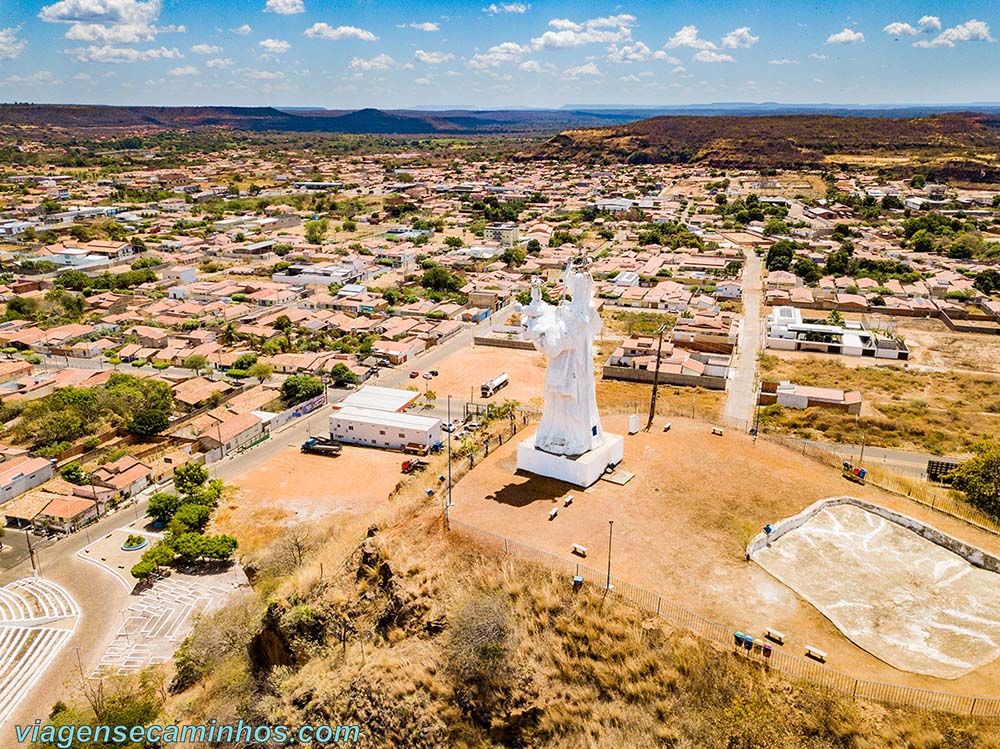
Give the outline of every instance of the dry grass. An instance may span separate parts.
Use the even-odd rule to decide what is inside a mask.
[[[790,380],[798,384],[861,391],[864,403],[857,433],[867,432],[867,444],[889,447],[916,448],[938,454],[966,452],[971,445],[1000,428],[1000,379],[992,375],[955,372],[931,372],[891,367],[847,367],[835,359],[818,357],[787,359],[769,355],[761,358],[762,378],[769,380]],[[827,409],[813,408],[804,411],[773,409],[767,414],[770,428],[793,433],[797,436],[843,442],[854,442],[856,418],[852,415]]]
[[[719,420],[725,400],[725,392],[701,388],[660,386],[657,398],[657,414],[661,416],[680,415],[691,417],[693,407],[695,417],[711,421]],[[607,413],[638,412],[643,419],[648,416],[652,384],[634,383],[609,380],[602,380],[597,383],[597,399],[600,412]]]

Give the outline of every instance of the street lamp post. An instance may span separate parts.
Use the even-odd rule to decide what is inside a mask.
[[[611,557],[613,533],[613,520],[609,520],[609,542],[608,557],[607,580],[606,589],[609,591],[613,590],[613,586],[611,580]]]
[[[449,509],[452,502],[452,436],[453,426],[451,420],[451,396],[447,395],[447,412],[448,428],[447,449],[448,471],[448,480],[445,509],[446,513],[446,525],[449,525]]]

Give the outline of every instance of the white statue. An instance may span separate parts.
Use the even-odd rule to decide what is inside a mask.
[[[593,301],[593,279],[587,267],[589,261],[579,258],[572,260],[566,270],[565,288],[570,297],[555,305],[544,302],[541,297],[541,285],[533,282],[530,305],[515,307],[522,314],[522,324],[538,350],[549,358],[545,384],[545,403],[542,417],[534,439],[534,448],[557,455],[578,456],[602,445],[604,441],[596,400],[593,365],[593,339],[602,328],[602,321]]]

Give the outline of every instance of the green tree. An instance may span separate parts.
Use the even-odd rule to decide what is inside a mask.
[[[261,362],[256,362],[247,369],[247,375],[251,378],[255,379],[261,384],[269,380],[273,377],[273,367],[267,363]]]
[[[182,363],[183,367],[194,371],[196,376],[199,376],[201,372],[209,367],[209,362],[207,358],[200,354],[192,354],[184,359]]]
[[[460,237],[456,236],[449,236],[444,239],[444,244],[449,247],[455,249],[460,248],[464,246],[464,242]]]
[[[64,466],[60,471],[60,476],[65,480],[76,485],[85,485],[90,483],[90,477],[81,467],[78,462],[72,462]]]
[[[358,376],[343,363],[337,363],[330,369],[330,375],[335,385],[340,386],[347,384],[356,384],[358,380]]]
[[[541,251],[542,247],[540,242],[536,239],[532,239],[527,242],[526,249],[529,254],[537,254]]]
[[[425,270],[421,279],[421,286],[428,289],[436,291],[457,291],[463,284],[463,279],[459,276],[451,272],[443,266],[436,265]]]
[[[996,517],[1000,517],[1000,442],[993,440],[985,440],[972,447],[973,457],[963,462],[949,473],[953,488],[964,492],[969,502],[980,509]]]
[[[763,230],[764,235],[788,235],[789,229],[785,221],[776,217],[772,217],[766,223]]]
[[[166,429],[169,425],[169,412],[158,409],[148,408],[137,412],[128,424],[128,431],[136,435],[144,437],[150,437],[160,433]]]
[[[1000,291],[1000,272],[992,268],[984,270],[977,274],[973,283],[974,287],[986,294],[992,294]]]
[[[327,219],[320,219],[306,222],[305,227],[305,239],[311,244],[321,244],[329,229],[329,223]]]
[[[793,272],[807,284],[813,284],[819,281],[822,276],[822,271],[818,264],[807,258],[799,258],[794,263],[792,267]]]
[[[923,189],[926,184],[926,178],[924,175],[917,173],[919,174],[914,174],[909,183],[911,188],[919,190],[919,189]]]
[[[526,257],[526,251],[521,248],[512,246],[505,249],[501,256],[501,260],[508,266],[515,267],[522,265],[525,261]]]
[[[187,497],[198,495],[207,482],[209,477],[207,469],[201,463],[189,462],[174,469],[173,482],[178,492]]]
[[[207,524],[212,512],[212,508],[206,505],[191,503],[187,503],[180,506],[170,522],[169,529],[173,534],[178,535],[188,532],[201,532]]]
[[[157,492],[150,497],[147,509],[147,515],[157,521],[165,524],[169,522],[181,505],[182,501],[181,497],[176,494],[164,492]]]
[[[317,377],[306,375],[291,375],[282,383],[281,391],[284,401],[291,406],[318,396],[324,392],[323,382]]]
[[[787,240],[782,239],[777,242],[769,248],[765,261],[765,265],[768,271],[790,271],[794,258],[795,244]]]

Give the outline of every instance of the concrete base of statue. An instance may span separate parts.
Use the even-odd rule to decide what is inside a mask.
[[[518,445],[517,456],[517,470],[563,481],[584,488],[591,486],[603,475],[608,465],[618,463],[623,459],[624,439],[621,435],[605,434],[603,443],[598,447],[578,456],[573,457],[554,454],[535,448],[534,435],[524,440]]]

